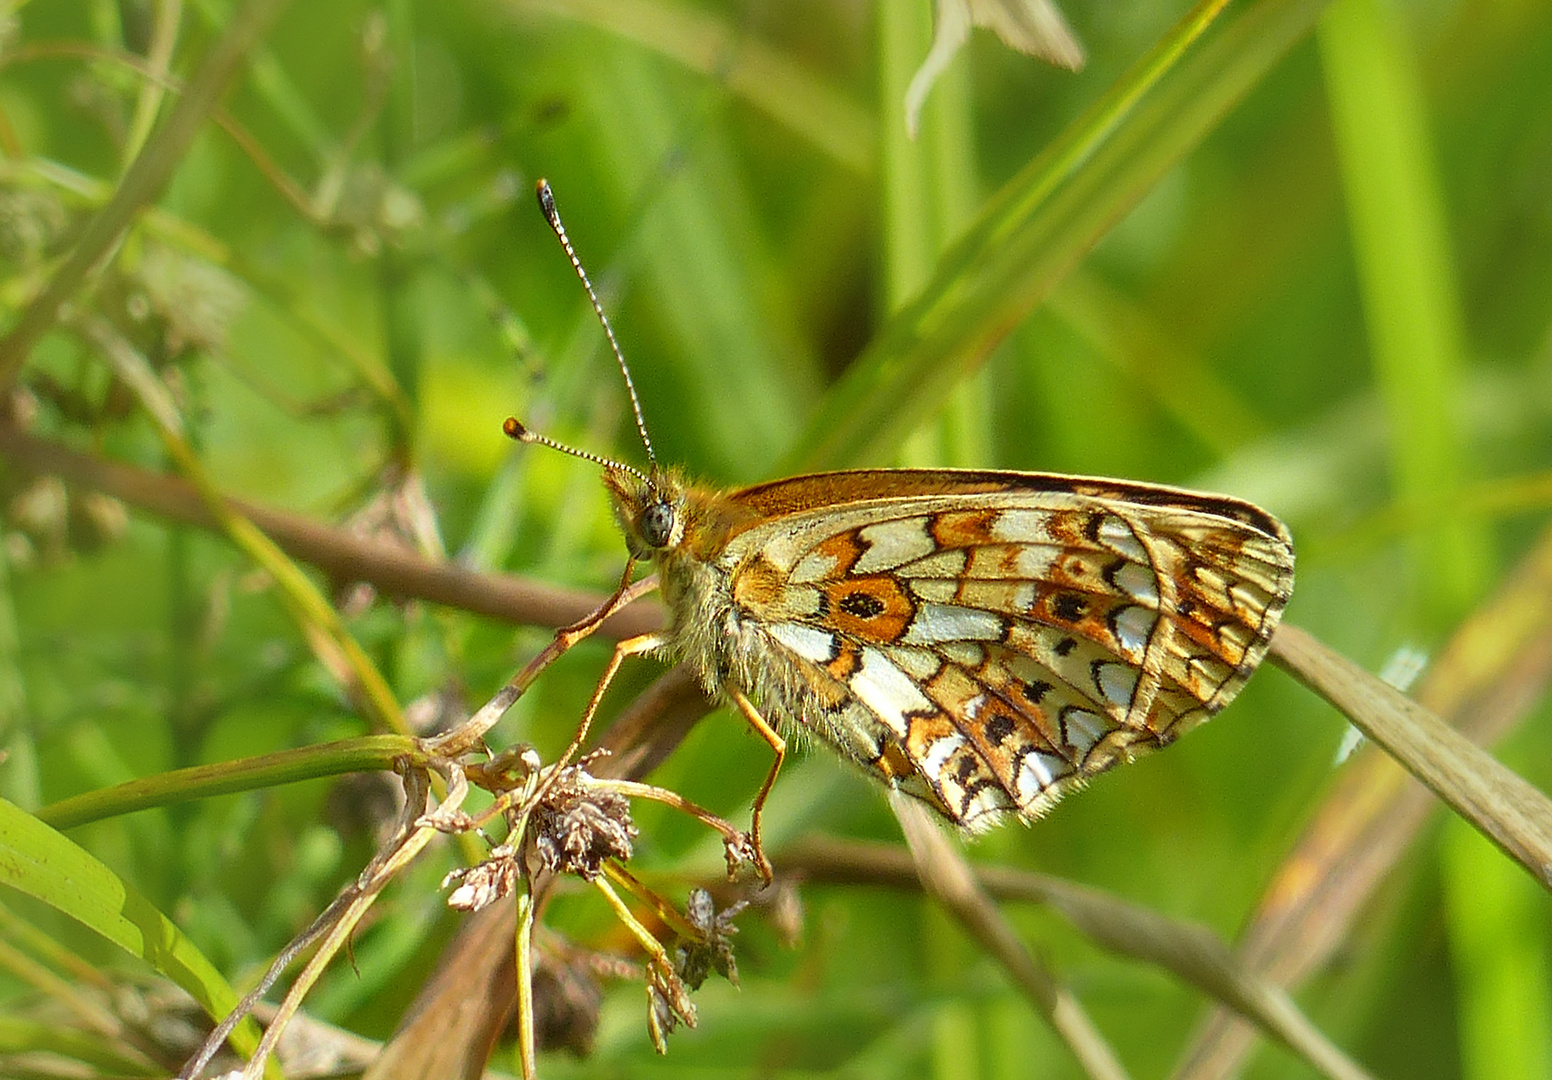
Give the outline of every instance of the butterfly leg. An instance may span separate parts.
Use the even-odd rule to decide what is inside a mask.
[[[668,638],[663,633],[653,632],[619,641],[602,674],[586,707],[582,718],[570,744],[551,772],[555,777],[573,760],[583,744],[606,691],[626,658],[647,654],[667,644]]]
[[[764,883],[769,885],[773,879],[773,870],[763,851],[761,825],[764,805],[773,787],[786,755],[786,742],[770,725],[745,695],[734,687],[728,686],[726,690],[734,703],[750,725],[773,748],[775,759],[763,784],[753,803],[751,819],[751,841],[756,867]]]

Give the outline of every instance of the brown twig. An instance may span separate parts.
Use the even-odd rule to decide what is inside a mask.
[[[570,624],[598,606],[604,594],[554,587],[512,575],[480,573],[454,564],[430,562],[405,547],[366,538],[299,516],[228,498],[233,510],[250,520],[295,559],[317,567],[338,582],[367,582],[390,596],[419,599],[516,623],[556,627]],[[0,426],[0,457],[32,473],[52,475],[111,496],[166,519],[216,531],[217,524],[192,486],[180,479],[81,453],[56,442]],[[601,636],[616,639],[643,634],[664,624],[661,606],[640,602],[613,615],[598,629]]]

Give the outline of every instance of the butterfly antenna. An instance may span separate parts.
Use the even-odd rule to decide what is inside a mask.
[[[541,445],[604,467],[629,473],[646,482],[650,482],[647,476],[632,466],[592,453],[574,448],[528,429],[521,421],[514,417],[508,417],[503,424],[503,432],[515,441],[527,444]]]
[[[636,425],[650,463],[655,471],[657,463],[647,430],[640,402],[629,369],[606,314],[587,274],[569,239],[556,207],[553,192],[547,180],[541,178],[537,183],[536,192],[542,213],[560,242],[587,294],[619,366],[629,395]],[[537,441],[585,458],[592,456],[561,447],[537,436],[523,441]]]

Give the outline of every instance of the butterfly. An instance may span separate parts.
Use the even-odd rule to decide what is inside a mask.
[[[507,434],[598,462],[633,561],[653,561],[670,615],[668,629],[620,643],[593,702],[625,656],[649,653],[689,666],[710,698],[733,704],[772,745],[777,758],[753,806],[753,848],[762,876],[770,875],[759,841],[760,813],[786,752],[777,727],[811,732],[871,777],[922,800],[967,832],[981,831],[1009,815],[1031,820],[1090,777],[1166,744],[1229,704],[1264,657],[1293,587],[1294,557],[1290,533],[1278,519],[1246,501],[1159,485],[1044,473],[887,469],[809,474],[728,492],[701,486],[656,463],[632,382],[607,321],[541,180],[540,205],[586,287],[621,366],[651,466],[647,471],[570,449],[507,420]]]

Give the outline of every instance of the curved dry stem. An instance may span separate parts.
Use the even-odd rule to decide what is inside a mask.
[[[1330,1042],[1277,985],[1257,976],[1250,967],[1234,957],[1225,941],[1206,926],[1172,918],[1106,893],[1056,877],[1008,867],[978,864],[971,867],[981,888],[994,900],[1032,902],[1049,906],[1098,945],[1117,954],[1160,966],[1255,1024],[1330,1077],[1359,1080],[1369,1075]],[[922,885],[910,854],[893,845],[814,837],[782,852],[777,860],[778,871],[812,881],[917,889]]]
[[[1046,1020],[1070,1048],[1087,1074],[1100,1080],[1123,1080],[1128,1075],[1113,1051],[1077,1001],[1026,948],[979,884],[962,854],[950,843],[924,805],[898,792],[891,792],[891,806],[900,822],[923,888],[1002,964]]]
[[[526,876],[522,882],[521,890],[515,899],[516,911],[516,932],[513,951],[517,1000],[519,1062],[523,1080],[537,1080],[536,1046],[534,1021],[532,943],[535,915],[534,897]]]
[[[237,1024],[251,1013],[292,962],[314,943],[323,942],[279,1005],[243,1075],[250,1078],[262,1075],[284,1029],[304,997],[380,893],[383,887],[417,856],[438,832],[434,826],[425,822],[422,813],[429,789],[429,777],[423,770],[413,769],[404,772],[406,799],[393,841],[375,856],[350,887],[343,891],[322,913],[277,956],[258,983],[215,1028],[179,1073],[179,1080],[197,1078]],[[460,800],[467,789],[453,784],[455,794]],[[437,809],[457,809],[450,801]]]
[[[1330,958],[1345,939],[1358,913],[1414,841],[1439,803],[1430,792],[1377,747],[1366,748],[1345,767],[1293,850],[1267,884],[1237,950],[1248,966],[1282,986],[1296,986]],[[1417,701],[1444,717],[1475,743],[1490,744],[1512,730],[1545,695],[1552,682],[1552,532],[1550,528],[1497,590],[1460,627],[1436,659],[1417,691]],[[1254,1032],[1234,1017],[1219,1013],[1211,1015],[1183,1056],[1175,1076],[1195,1080],[1217,1080],[1232,1074],[1251,1044]]]
[[[1427,709],[1298,628],[1284,623],[1273,637],[1270,656],[1284,668],[1339,709],[1354,724],[1440,798],[1530,872],[1545,887],[1552,889],[1552,801]]]
[[[559,627],[574,623],[606,599],[603,593],[559,588],[512,575],[479,573],[454,564],[432,562],[399,545],[363,538],[309,519],[222,496],[234,512],[251,521],[291,557],[320,569],[339,582],[365,581],[389,596],[422,600],[519,624]],[[170,520],[219,532],[219,524],[192,485],[180,479],[85,454],[0,424],[0,451],[9,463],[37,474],[54,475]],[[608,617],[597,631],[611,640],[634,636],[663,626],[663,610],[656,604],[635,604]]]

